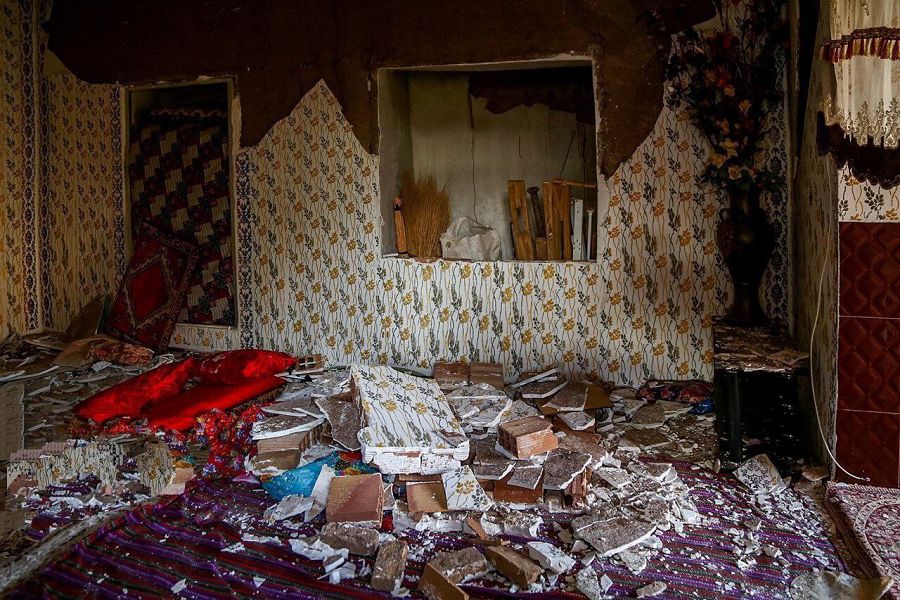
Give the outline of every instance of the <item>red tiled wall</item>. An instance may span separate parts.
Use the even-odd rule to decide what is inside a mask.
[[[838,372],[837,457],[843,466],[854,474],[869,477],[871,485],[900,487],[900,223],[871,223],[843,222],[840,227],[840,278]]]

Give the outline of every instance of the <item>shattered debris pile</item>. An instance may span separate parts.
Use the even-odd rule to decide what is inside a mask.
[[[632,389],[565,380],[555,368],[523,374],[515,384],[504,385],[498,365],[436,364],[432,380],[384,367],[355,366],[290,383],[253,429],[258,453],[247,461],[250,469],[279,502],[270,509],[271,519],[301,519],[308,523],[324,514],[326,524],[316,536],[290,541],[295,552],[321,561],[331,583],[365,575],[347,562],[350,555],[375,556],[371,587],[404,596],[410,581],[403,569],[408,558],[425,563],[417,590],[431,598],[466,598],[461,584],[480,578],[492,578],[513,590],[579,590],[590,597],[601,597],[613,585],[609,577],[596,577],[592,561],[611,559],[637,575],[645,569],[649,555],[664,547],[657,533],[699,524],[702,520],[686,486],[670,462],[641,459],[650,453],[712,461],[716,450],[709,415],[686,415],[692,405],[672,401],[646,402]],[[422,538],[447,532],[467,536],[470,546],[458,551],[438,553]],[[358,448],[362,461],[337,473],[338,456]],[[663,583],[642,587],[642,596],[653,596],[666,588]],[[390,512],[390,530],[382,528],[384,512]],[[409,534],[420,536],[415,546],[403,537]]]
[[[499,364],[438,363],[431,378],[387,367],[357,365],[328,369],[319,361],[278,374],[286,383],[274,397],[254,404],[246,431],[250,451],[241,457],[246,472],[235,479],[269,499],[263,512],[230,515],[240,540],[221,549],[224,554],[243,553],[260,544],[284,549],[330,584],[361,586],[402,597],[415,592],[435,599],[464,598],[477,587],[510,591],[568,591],[594,598],[625,593],[648,597],[664,594],[673,584],[648,565],[666,561],[681,549],[668,545],[705,527],[728,528],[735,568],[751,568],[759,559],[788,567],[792,558],[766,539],[759,526],[768,517],[786,519],[785,510],[809,518],[809,507],[785,490],[787,483],[763,456],[736,471],[754,511],[712,514],[697,507],[698,496],[717,505],[729,502],[706,477],[691,474],[717,472],[717,442],[710,414],[695,410],[694,400],[661,399],[640,390],[566,379],[554,368],[522,374],[516,382],[506,384]],[[24,405],[29,450],[16,447],[7,466],[8,505],[3,523],[32,523],[49,521],[56,527],[174,493],[186,498],[212,481],[195,469],[203,464],[203,451],[163,432],[127,432],[72,439],[67,414],[78,400],[143,369],[97,363],[77,371],[43,375],[4,393]],[[827,554],[815,548],[818,568],[834,568]],[[192,582],[184,578],[171,587],[173,593],[187,592]],[[722,591],[736,591],[724,570]],[[55,394],[72,396],[56,411]],[[252,579],[256,588],[267,584],[261,575]],[[702,560],[694,550],[685,560]],[[172,359],[158,356],[152,364]]]

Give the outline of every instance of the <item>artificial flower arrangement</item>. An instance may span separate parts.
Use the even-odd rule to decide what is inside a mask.
[[[771,111],[784,101],[779,74],[778,53],[787,41],[787,30],[783,14],[784,0],[715,0],[719,26],[712,30],[699,31],[692,27],[673,36],[672,50],[669,56],[667,68],[668,91],[667,102],[671,108],[684,107],[690,119],[700,130],[711,145],[704,180],[726,190],[775,189],[783,183],[782,177],[762,164],[762,144],[773,122],[768,117]]]

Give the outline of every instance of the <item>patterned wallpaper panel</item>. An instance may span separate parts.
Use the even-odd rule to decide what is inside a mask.
[[[23,83],[27,76],[25,60],[28,55],[24,43],[26,39],[30,41],[30,30],[23,31],[21,24],[25,22],[22,5],[18,0],[0,0],[0,335],[5,335],[12,330],[22,330],[27,328],[25,308],[25,288],[22,255],[23,251],[23,198],[26,179],[24,171],[26,152],[26,136],[31,136],[33,145],[33,130],[26,131],[26,116],[25,112],[26,94]]]
[[[73,315],[86,303],[101,293],[112,293],[116,291],[124,264],[124,239],[120,94],[117,87],[86,84],[66,73],[47,78],[48,100],[45,108],[48,127],[47,193],[44,198],[49,214],[47,241],[49,249],[47,269],[49,286],[43,291],[50,305],[45,324],[65,327]]]
[[[183,347],[217,349],[249,344],[301,353],[322,352],[333,362],[399,363],[429,367],[436,359],[503,361],[508,376],[549,363],[559,363],[568,372],[636,384],[648,377],[710,377],[712,361],[710,336],[712,319],[726,309],[731,292],[714,242],[716,218],[726,199],[696,182],[705,156],[704,143],[683,115],[664,110],[653,133],[601,192],[600,258],[594,264],[419,262],[381,258],[378,161],[358,144],[329,89],[321,82],[256,147],[242,150],[236,162],[240,337],[235,330],[190,326],[176,328],[174,343]],[[40,117],[47,131],[39,153],[48,167],[41,174],[40,265],[43,292],[30,295],[43,309],[45,324],[64,326],[71,314],[96,293],[115,290],[125,263],[120,128],[121,98],[115,87],[88,85],[64,74],[41,80]],[[765,306],[770,315],[787,323],[791,320],[789,278],[789,209],[783,198],[769,198],[767,208],[780,237],[765,285]],[[785,170],[783,114],[778,113],[770,159]],[[15,235],[18,213],[5,211],[5,239]],[[23,310],[7,301],[7,313],[21,314]]]
[[[241,288],[250,305],[242,312],[243,343],[298,352],[323,352],[334,362],[384,362],[430,366],[437,358],[503,361],[508,374],[558,361],[566,370],[635,384],[648,377],[709,377],[711,373],[711,322],[727,303],[729,295],[714,242],[714,223],[723,199],[701,190],[695,180],[705,153],[700,140],[683,117],[664,111],[654,132],[609,184],[609,215],[603,220],[600,248],[607,248],[598,264],[416,262],[381,258],[377,160],[358,145],[331,92],[320,82],[285,120],[276,125],[256,148],[244,150],[237,163],[238,213],[250,243],[251,259],[242,261]],[[767,291],[767,309],[786,321],[789,312],[786,280],[787,242],[783,239]],[[775,223],[786,236],[787,209],[782,201],[775,212]]]
[[[845,221],[879,222],[884,221],[900,221],[900,186],[888,189],[865,182],[860,182],[844,170],[841,177],[840,186],[839,219]]]

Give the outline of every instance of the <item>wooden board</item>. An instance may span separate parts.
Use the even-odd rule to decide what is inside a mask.
[[[512,225],[512,232],[517,260],[534,260],[535,256],[532,234],[525,189],[525,182],[520,180],[509,180],[508,185],[508,195]]]
[[[550,181],[543,182],[543,198],[546,241],[546,260],[560,260],[562,257],[561,253],[560,238],[561,234],[555,216],[554,206],[556,203],[555,199],[557,187]]]
[[[571,188],[565,184],[554,184],[557,190],[554,196],[554,201],[555,217],[559,225],[561,232],[560,242],[563,261],[572,261],[572,238],[571,215]]]
[[[396,198],[394,204],[394,211],[395,233],[397,252],[400,254],[404,254],[408,253],[408,247],[406,239],[406,232],[404,219],[402,214],[401,205],[402,202],[400,198]]]

